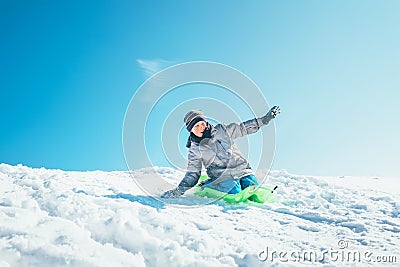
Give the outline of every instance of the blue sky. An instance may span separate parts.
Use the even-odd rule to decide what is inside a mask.
[[[276,122],[276,154],[272,169],[285,169],[294,173],[316,175],[353,175],[400,176],[398,165],[400,146],[400,109],[398,105],[400,97],[400,2],[396,0],[371,1],[367,0],[339,1],[180,1],[4,1],[0,2],[0,111],[2,116],[0,135],[0,162],[69,170],[126,170],[122,146],[122,127],[125,111],[134,92],[152,73],[172,64],[196,60],[219,62],[234,67],[247,75],[261,88],[269,103],[282,106],[282,114]],[[166,102],[165,113],[171,109]]]

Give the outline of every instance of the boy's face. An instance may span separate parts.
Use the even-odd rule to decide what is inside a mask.
[[[191,131],[193,133],[198,137],[202,137],[203,135],[203,133],[206,128],[206,122],[204,121],[201,121],[197,122],[194,126]]]

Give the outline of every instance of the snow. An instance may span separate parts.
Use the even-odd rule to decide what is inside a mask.
[[[0,266],[206,266],[330,266],[345,265],[358,266],[360,262],[344,261],[342,252],[360,252],[362,265],[382,266],[382,260],[400,262],[400,195],[396,189],[398,179],[373,177],[321,177],[290,174],[283,170],[270,172],[265,183],[266,187],[278,186],[278,198],[275,203],[262,205],[229,204],[219,201],[210,203],[208,199],[196,197],[190,192],[178,199],[172,199],[162,202],[143,193],[132,179],[150,179],[155,175],[160,175],[168,182],[177,184],[183,176],[182,171],[161,167],[137,170],[131,175],[124,171],[105,172],[101,171],[81,172],[68,172],[59,170],[35,169],[20,165],[14,166],[0,163]],[[385,262],[384,267],[397,264]],[[317,259],[313,260],[313,253],[317,254]],[[266,173],[259,171],[258,177]]]

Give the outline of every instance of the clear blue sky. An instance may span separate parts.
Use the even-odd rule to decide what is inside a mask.
[[[0,0],[0,110],[1,114],[0,143],[0,162],[69,170],[126,170],[121,139],[124,113],[134,92],[145,80],[152,71],[167,65],[195,60],[214,61],[229,65],[248,75],[263,91],[270,104],[279,104],[282,108],[282,114],[276,122],[276,155],[272,169],[285,169],[294,173],[316,175],[358,175],[399,176],[400,137],[400,0],[312,1],[112,1],[22,1]],[[139,62],[153,63],[151,68]]]

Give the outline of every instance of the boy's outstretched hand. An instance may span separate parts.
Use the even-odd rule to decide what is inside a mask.
[[[275,106],[271,108],[265,116],[261,117],[261,121],[262,120],[264,124],[268,124],[270,120],[274,119],[279,114],[280,114],[281,111],[279,106]]]

